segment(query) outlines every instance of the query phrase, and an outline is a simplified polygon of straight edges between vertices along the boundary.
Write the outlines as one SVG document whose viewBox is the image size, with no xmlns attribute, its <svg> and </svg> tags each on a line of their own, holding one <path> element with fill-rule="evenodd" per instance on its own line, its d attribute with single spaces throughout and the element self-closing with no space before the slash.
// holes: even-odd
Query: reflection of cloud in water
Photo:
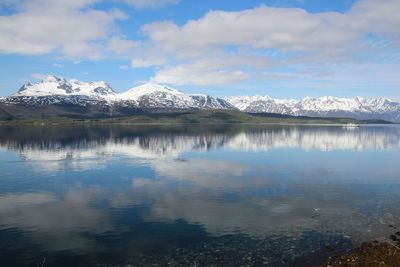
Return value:
<svg viewBox="0 0 400 267">
<path fill-rule="evenodd" d="M 133 186 L 135 191 L 146 192 L 146 197 L 153 199 L 149 211 L 145 215 L 146 221 L 173 221 L 181 218 L 192 223 L 199 223 L 204 226 L 209 233 L 215 235 L 238 232 L 256 235 L 261 235 L 275 233 L 282 231 L 306 230 L 316 226 L 318 222 L 312 218 L 316 206 L 321 207 L 322 203 L 308 203 L 304 199 L 288 197 L 286 199 L 263 196 L 263 191 L 273 190 L 284 190 L 279 192 L 281 196 L 290 195 L 287 188 L 262 176 L 242 176 L 249 168 L 242 164 L 236 164 L 223 161 L 203 159 L 199 160 L 175 161 L 159 164 L 154 167 L 156 171 L 162 178 L 157 180 L 143 179 L 133 179 Z M 230 193 L 233 197 L 230 201 L 225 198 L 224 193 Z M 177 186 L 172 182 L 176 180 L 181 181 Z"/>
<path fill-rule="evenodd" d="M 282 127 L 248 130 L 240 129 L 229 133 L 219 132 L 188 134 L 143 133 L 139 136 L 134 133 L 121 137 L 110 131 L 104 131 L 103 138 L 81 139 L 77 137 L 67 141 L 29 141 L 0 138 L 2 149 L 16 151 L 30 164 L 41 171 L 46 170 L 51 171 L 75 169 L 84 170 L 107 167 L 111 160 L 120 157 L 128 162 L 132 159 L 144 159 L 156 174 L 155 179 L 133 179 L 131 188 L 122 188 L 116 183 L 101 184 L 105 180 L 99 179 L 99 188 L 70 190 L 61 197 L 48 193 L 32 193 L 6 194 L 0 197 L 0 225 L 18 227 L 31 233 L 33 239 L 43 240 L 53 249 L 81 249 L 93 245 L 92 241 L 80 233 L 99 234 L 107 231 L 122 232 L 127 228 L 117 226 L 110 218 L 110 208 L 133 209 L 140 206 L 142 218 L 148 222 L 171 222 L 181 218 L 190 223 L 200 223 L 210 234 L 217 235 L 235 232 L 259 235 L 287 232 L 300 232 L 311 229 L 323 231 L 330 229 L 367 236 L 368 232 L 360 226 L 371 224 L 371 228 L 382 229 L 374 223 L 380 221 L 373 216 L 379 216 L 380 208 L 373 214 L 366 214 L 356 206 L 369 201 L 367 196 L 356 196 L 346 183 L 333 179 L 345 168 L 330 162 L 325 165 L 315 166 L 310 172 L 304 165 L 286 172 L 297 181 L 280 179 L 280 171 L 265 168 L 288 167 L 283 164 L 278 166 L 260 166 L 260 162 L 250 165 L 229 161 L 229 155 L 222 154 L 223 160 L 219 158 L 195 158 L 184 160 L 175 159 L 186 152 L 201 152 L 219 148 L 243 151 L 267 151 L 273 148 L 301 148 L 305 150 L 315 149 L 325 151 L 340 149 L 359 150 L 369 149 L 380 150 L 400 147 L 400 127 L 363 127 L 350 131 L 337 127 Z M 360 173 L 359 164 L 348 167 Z M 388 177 L 383 174 L 382 181 Z M 376 174 L 375 168 L 371 173 Z M 380 231 L 374 230 L 375 235 Z"/>
<path fill-rule="evenodd" d="M 134 188 L 152 200 L 148 211 L 143 215 L 146 222 L 172 222 L 178 219 L 183 219 L 190 223 L 197 223 L 203 226 L 209 234 L 216 236 L 234 233 L 243 233 L 255 236 L 259 236 L 279 234 L 296 234 L 309 230 L 313 230 L 323 232 L 332 230 L 351 235 L 354 240 L 365 240 L 379 235 L 386 236 L 391 230 L 386 226 L 382 226 L 379 221 L 384 212 L 380 210 L 367 214 L 356 206 L 361 205 L 365 199 L 358 199 L 350 192 L 341 187 L 335 187 L 333 191 L 328 187 L 311 186 L 301 195 L 292 194 L 288 188 L 277 186 L 273 188 L 261 187 L 256 184 L 254 188 L 259 190 L 258 194 L 246 194 L 246 190 L 239 189 L 232 191 L 232 187 L 228 191 L 234 198 L 226 198 L 224 190 L 201 187 L 191 184 L 181 184 L 177 186 L 168 185 L 168 181 L 141 180 L 140 182 L 134 182 Z M 261 194 L 263 190 L 272 190 L 280 191 L 279 196 L 275 197 L 268 197 Z M 400 217 L 396 217 L 394 220 L 400 221 Z"/>
<path fill-rule="evenodd" d="M 344 184 L 335 185 L 329 184 L 297 184 L 292 184 L 273 177 L 246 175 L 250 166 L 230 163 L 225 161 L 200 159 L 197 164 L 195 160 L 181 161 L 171 161 L 165 165 L 154 167 L 158 175 L 155 179 L 138 178 L 132 180 L 132 187 L 109 184 L 85 189 L 83 184 L 79 189 L 74 187 L 61 196 L 57 197 L 50 193 L 23 193 L 7 194 L 0 197 L 0 225 L 7 227 L 17 227 L 29 233 L 33 240 L 50 249 L 90 250 L 96 243 L 90 236 L 109 232 L 119 236 L 129 231 L 130 221 L 119 225 L 113 218 L 116 212 L 121 215 L 131 209 L 140 208 L 140 220 L 151 223 L 172 223 L 179 219 L 202 225 L 209 234 L 217 236 L 229 233 L 243 233 L 255 236 L 278 234 L 297 234 L 310 229 L 323 232 L 329 229 L 350 234 L 356 238 L 365 239 L 372 238 L 379 234 L 383 236 L 387 234 L 380 224 L 380 215 L 389 212 L 382 201 L 380 207 L 372 213 L 366 213 L 358 207 L 368 203 L 370 196 L 358 196 Z M 400 220 L 397 216 L 384 215 L 392 221 Z M 398 214 L 395 209 L 389 211 Z M 362 228 L 369 224 L 369 229 Z M 385 225 L 383 228 L 390 231 Z"/>
<path fill-rule="evenodd" d="M 190 182 L 199 186 L 212 187 L 232 187 L 241 188 L 249 186 L 253 187 L 254 185 L 253 181 L 244 180 L 242 176 L 249 168 L 245 165 L 222 160 L 195 159 L 197 160 L 188 159 L 184 161 L 162 161 L 153 163 L 152 165 L 158 175 L 183 182 Z M 260 185 L 265 185 L 265 179 L 256 182 Z"/>
<path fill-rule="evenodd" d="M 316 169 L 297 174 L 298 168 L 289 171 L 297 177 L 294 181 L 281 180 L 280 175 L 276 173 L 282 170 L 273 168 L 268 171 L 265 167 L 259 166 L 254 169 L 247 165 L 217 160 L 195 159 L 189 159 L 185 161 L 174 161 L 158 163 L 153 166 L 160 178 L 156 180 L 144 179 L 133 179 L 133 189 L 151 199 L 150 210 L 145 215 L 146 221 L 157 221 L 162 222 L 183 219 L 191 223 L 200 223 L 210 234 L 217 235 L 239 232 L 257 236 L 261 235 L 285 233 L 297 233 L 311 229 L 323 232 L 328 229 L 355 235 L 362 239 L 372 238 L 378 233 L 385 235 L 391 230 L 386 227 L 382 228 L 379 219 L 384 212 L 383 207 L 379 207 L 374 213 L 367 214 L 359 207 L 368 204 L 376 205 L 374 197 L 368 194 L 356 193 L 356 188 L 350 190 L 348 182 L 336 182 L 327 178 L 337 176 L 336 172 Z M 386 212 L 399 212 L 398 209 L 393 210 L 387 209 Z M 173 181 L 180 181 L 176 186 Z M 400 221 L 400 217 L 394 219 Z"/>
<path fill-rule="evenodd" d="M 55 250 L 71 249 L 74 250 L 81 250 L 89 247 L 91 242 L 89 239 L 82 236 L 82 232 L 94 234 L 103 232 L 111 227 L 107 218 L 106 212 L 99 209 L 90 208 L 90 203 L 100 193 L 98 188 L 93 188 L 85 191 L 71 190 L 61 200 L 48 193 L 31 193 L 9 194 L 0 197 L 0 225 L 6 228 L 10 226 L 19 228 L 28 233 L 35 240 L 40 240 L 42 245 Z"/>
</svg>

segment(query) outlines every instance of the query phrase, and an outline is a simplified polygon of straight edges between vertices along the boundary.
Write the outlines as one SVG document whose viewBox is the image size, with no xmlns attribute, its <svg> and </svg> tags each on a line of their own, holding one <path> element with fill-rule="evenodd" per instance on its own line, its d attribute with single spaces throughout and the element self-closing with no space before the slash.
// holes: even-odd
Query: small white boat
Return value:
<svg viewBox="0 0 400 267">
<path fill-rule="evenodd" d="M 361 127 L 357 124 L 351 123 L 346 123 L 348 124 L 344 124 L 343 127 L 343 128 L 350 129 L 358 128 Z"/>
</svg>

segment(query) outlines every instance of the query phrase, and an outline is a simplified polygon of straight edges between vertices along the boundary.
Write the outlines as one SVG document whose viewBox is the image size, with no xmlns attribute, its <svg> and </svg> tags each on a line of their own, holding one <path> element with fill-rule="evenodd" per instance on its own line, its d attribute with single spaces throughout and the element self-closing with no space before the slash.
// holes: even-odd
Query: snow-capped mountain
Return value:
<svg viewBox="0 0 400 267">
<path fill-rule="evenodd" d="M 94 105 L 100 104 L 104 106 L 115 107 L 124 107 L 136 109 L 235 109 L 234 107 L 221 98 L 217 98 L 207 95 L 190 95 L 169 87 L 152 83 L 148 83 L 131 89 L 122 93 L 118 93 L 114 90 L 105 82 L 83 82 L 73 79 L 69 80 L 54 76 L 48 76 L 40 82 L 25 84 L 17 93 L 5 98 L 0 101 L 8 103 L 28 105 L 30 106 L 39 105 L 53 105 L 72 104 L 81 106 Z"/>
<path fill-rule="evenodd" d="M 128 106 L 135 106 L 139 108 L 144 108 L 185 109 L 234 109 L 234 107 L 221 98 L 217 98 L 207 95 L 192 95 L 186 94 L 176 89 L 165 86 L 152 83 L 149 83 L 133 88 L 125 92 L 109 98 L 112 102 Z"/>
<path fill-rule="evenodd" d="M 118 113 L 128 115 L 139 110 L 168 110 L 191 109 L 225 109 L 232 110 L 236 109 L 251 113 L 274 113 L 298 116 L 327 117 L 347 117 L 359 119 L 379 119 L 400 122 L 400 103 L 383 98 L 369 99 L 360 97 L 350 98 L 325 97 L 315 98 L 307 97 L 301 100 L 285 99 L 274 99 L 268 96 L 236 96 L 223 99 L 207 95 L 195 94 L 188 94 L 166 86 L 150 83 L 139 86 L 122 93 L 118 93 L 105 82 L 84 82 L 72 79 L 68 80 L 60 77 L 48 76 L 40 82 L 25 84 L 17 93 L 5 98 L 0 98 L 0 103 L 29 106 L 48 106 L 52 105 L 82 107 L 88 112 L 94 110 L 101 113 L 114 114 Z"/>
<path fill-rule="evenodd" d="M 195 105 L 194 101 L 186 94 L 175 89 L 160 85 L 156 84 L 149 83 L 133 88 L 116 96 L 113 100 L 116 101 L 121 101 L 128 105 L 134 105 L 139 107 L 156 108 L 187 108 L 194 107 Z"/>
<path fill-rule="evenodd" d="M 107 104 L 106 98 L 118 94 L 106 83 L 101 81 L 99 82 L 84 82 L 73 79 L 69 80 L 55 76 L 47 76 L 40 82 L 32 83 L 28 83 L 22 86 L 17 93 L 0 100 L 2 102 L 30 106 L 64 105 L 64 104 L 81 106 L 96 105 L 103 105 Z"/>
<path fill-rule="evenodd" d="M 30 83 L 23 85 L 17 93 L 12 96 L 37 96 L 60 95 L 84 95 L 89 97 L 98 98 L 102 98 L 113 95 L 117 94 L 108 84 L 102 81 L 98 82 L 84 82 L 73 79 L 69 80 L 60 77 L 54 76 L 46 76 L 41 82 L 37 83 Z"/>
<path fill-rule="evenodd" d="M 256 113 L 264 113 L 262 112 L 284 114 L 296 116 L 329 117 L 349 117 L 359 119 L 382 119 L 392 121 L 400 121 L 400 103 L 383 98 L 373 99 L 369 99 L 360 97 L 350 98 L 340 98 L 328 96 L 317 98 L 307 97 L 301 100 L 285 99 L 274 99 L 268 96 L 236 96 L 225 98 L 225 100 L 240 110 L 245 112 Z"/>
</svg>

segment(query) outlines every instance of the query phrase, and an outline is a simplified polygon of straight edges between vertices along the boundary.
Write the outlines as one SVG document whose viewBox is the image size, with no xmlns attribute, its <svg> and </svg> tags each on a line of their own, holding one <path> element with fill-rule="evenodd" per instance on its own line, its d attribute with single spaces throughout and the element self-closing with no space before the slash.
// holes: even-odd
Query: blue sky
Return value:
<svg viewBox="0 0 400 267">
<path fill-rule="evenodd" d="M 55 75 L 87 81 L 104 80 L 117 90 L 121 92 L 147 81 L 170 85 L 189 93 L 205 93 L 218 96 L 261 94 L 279 98 L 302 98 L 306 96 L 317 97 L 327 95 L 342 97 L 386 97 L 400 101 L 400 16 L 400 0 L 272 0 L 268 1 L 248 0 L 235 1 L 162 0 L 2 0 L 0 6 L 0 97 L 12 94 L 23 84 L 29 81 L 39 81 L 44 75 Z"/>
</svg>

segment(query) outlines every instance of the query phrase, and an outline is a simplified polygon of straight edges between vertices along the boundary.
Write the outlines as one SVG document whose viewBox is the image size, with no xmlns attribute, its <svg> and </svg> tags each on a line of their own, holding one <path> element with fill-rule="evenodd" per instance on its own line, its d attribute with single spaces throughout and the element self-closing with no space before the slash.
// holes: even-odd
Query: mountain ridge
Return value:
<svg viewBox="0 0 400 267">
<path fill-rule="evenodd" d="M 47 76 L 41 82 L 29 83 L 22 86 L 18 92 L 8 97 L 0 99 L 3 103 L 20 104 L 28 106 L 43 105 L 52 105 L 71 104 L 80 106 L 84 106 L 100 104 L 112 108 L 117 107 L 135 109 L 234 109 L 234 107 L 221 98 L 217 98 L 209 95 L 194 95 L 186 94 L 176 89 L 167 86 L 150 83 L 135 87 L 121 93 L 117 92 L 106 83 L 102 81 L 98 82 L 83 82 L 73 79 L 68 80 L 64 78 L 55 76 Z"/>
<path fill-rule="evenodd" d="M 67 79 L 55 76 L 47 76 L 42 81 L 23 85 L 18 92 L 8 97 L 0 98 L 0 103 L 30 107 L 47 106 L 57 106 L 80 107 L 85 109 L 106 110 L 112 115 L 115 111 L 128 114 L 138 110 L 159 110 L 163 111 L 178 110 L 237 110 L 249 113 L 274 113 L 295 116 L 352 118 L 359 119 L 377 119 L 400 122 L 400 103 L 384 98 L 369 99 L 364 97 L 344 98 L 326 96 L 317 98 L 307 97 L 300 100 L 290 99 L 275 99 L 269 96 L 236 96 L 221 98 L 203 94 L 188 94 L 170 87 L 153 83 L 147 83 L 130 89 L 120 94 L 104 81 L 92 82 L 84 82 L 74 79 Z"/>
<path fill-rule="evenodd" d="M 276 113 L 295 116 L 326 117 L 350 117 L 358 119 L 382 119 L 392 121 L 400 121 L 400 103 L 384 98 L 369 99 L 361 97 L 347 98 L 342 98 L 330 96 L 319 97 L 319 98 L 306 97 L 301 100 L 287 99 L 274 99 L 268 96 L 236 96 L 224 98 L 225 100 L 240 110 L 245 112 L 254 113 Z"/>
</svg>

